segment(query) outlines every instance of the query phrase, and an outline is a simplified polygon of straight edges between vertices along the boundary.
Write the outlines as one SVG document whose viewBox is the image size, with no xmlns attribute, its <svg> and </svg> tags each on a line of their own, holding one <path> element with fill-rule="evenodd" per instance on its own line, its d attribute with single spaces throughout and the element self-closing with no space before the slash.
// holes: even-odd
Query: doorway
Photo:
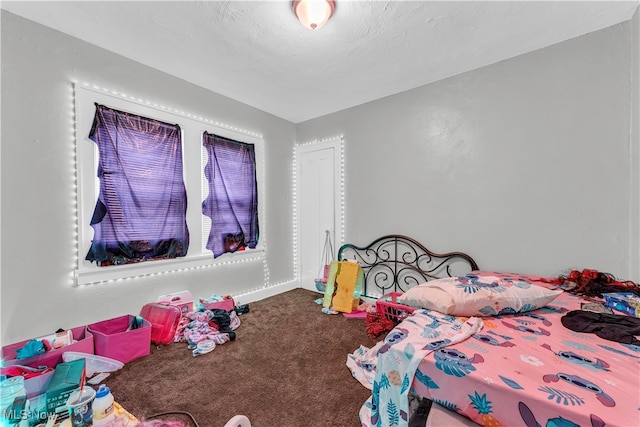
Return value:
<svg viewBox="0 0 640 427">
<path fill-rule="evenodd" d="M 332 140 L 296 146 L 296 184 L 297 228 L 296 239 L 298 255 L 298 277 L 302 288 L 316 290 L 315 281 L 321 274 L 321 268 L 324 261 L 322 258 L 327 229 L 336 255 L 342 238 L 342 208 L 341 204 L 342 178 L 342 138 L 337 138 Z"/>
</svg>

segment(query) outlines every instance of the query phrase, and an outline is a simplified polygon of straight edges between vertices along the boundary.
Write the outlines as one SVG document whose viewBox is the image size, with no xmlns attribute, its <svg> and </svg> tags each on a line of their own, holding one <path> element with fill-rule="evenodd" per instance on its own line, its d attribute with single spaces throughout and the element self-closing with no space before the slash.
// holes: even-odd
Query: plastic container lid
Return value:
<svg viewBox="0 0 640 427">
<path fill-rule="evenodd" d="M 109 394 L 110 392 L 110 390 L 108 386 L 105 385 L 107 384 L 101 384 L 98 389 L 96 393 L 96 398 L 100 398 L 105 396 Z"/>
<path fill-rule="evenodd" d="M 62 357 L 64 362 L 75 360 L 82 358 L 86 358 L 86 376 L 90 377 L 99 372 L 103 372 L 107 373 L 114 372 L 124 367 L 123 363 L 117 360 L 102 356 L 92 354 L 68 351 L 63 353 Z"/>
</svg>

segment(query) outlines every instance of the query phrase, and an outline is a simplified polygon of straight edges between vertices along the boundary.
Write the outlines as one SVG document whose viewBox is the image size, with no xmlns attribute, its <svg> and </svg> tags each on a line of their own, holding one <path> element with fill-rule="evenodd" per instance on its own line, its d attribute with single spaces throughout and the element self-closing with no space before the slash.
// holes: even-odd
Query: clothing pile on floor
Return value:
<svg viewBox="0 0 640 427">
<path fill-rule="evenodd" d="M 240 326 L 241 322 L 235 310 L 229 312 L 221 309 L 214 309 L 185 313 L 181 318 L 176 331 L 174 342 L 188 342 L 188 348 L 192 350 L 194 357 L 212 351 L 217 346 L 236 339 L 236 335 L 235 330 Z"/>
</svg>

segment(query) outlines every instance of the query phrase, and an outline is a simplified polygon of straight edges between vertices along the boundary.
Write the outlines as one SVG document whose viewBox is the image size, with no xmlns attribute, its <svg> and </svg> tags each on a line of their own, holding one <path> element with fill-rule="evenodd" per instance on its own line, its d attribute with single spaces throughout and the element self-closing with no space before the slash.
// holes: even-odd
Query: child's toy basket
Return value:
<svg viewBox="0 0 640 427">
<path fill-rule="evenodd" d="M 396 292 L 391 292 L 380 297 L 376 302 L 376 312 L 397 324 L 414 312 L 414 308 L 397 303 L 397 298 L 402 295 L 402 293 Z"/>
</svg>

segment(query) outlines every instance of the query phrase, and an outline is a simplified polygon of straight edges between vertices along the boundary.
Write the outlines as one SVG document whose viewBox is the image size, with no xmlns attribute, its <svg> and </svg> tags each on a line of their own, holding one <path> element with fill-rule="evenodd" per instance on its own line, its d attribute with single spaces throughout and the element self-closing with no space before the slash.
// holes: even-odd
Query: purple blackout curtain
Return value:
<svg viewBox="0 0 640 427">
<path fill-rule="evenodd" d="M 205 167 L 205 175 L 208 180 L 209 195 L 202 203 L 202 213 L 211 218 L 211 229 L 206 247 L 212 251 L 215 257 L 227 252 L 233 252 L 247 248 L 255 248 L 258 242 L 259 231 L 258 222 L 258 200 L 256 174 L 255 151 L 254 145 L 236 141 L 205 132 L 203 136 L 203 143 L 208 155 L 208 161 Z"/>
<path fill-rule="evenodd" d="M 91 223 L 94 230 L 94 238 L 86 259 L 102 266 L 185 256 L 189 246 L 189 234 L 186 222 L 187 199 L 183 176 L 181 131 L 179 126 L 120 111 L 96 104 L 96 112 L 89 138 L 97 144 L 99 152 L 98 176 L 100 180 L 100 192 Z"/>
</svg>

